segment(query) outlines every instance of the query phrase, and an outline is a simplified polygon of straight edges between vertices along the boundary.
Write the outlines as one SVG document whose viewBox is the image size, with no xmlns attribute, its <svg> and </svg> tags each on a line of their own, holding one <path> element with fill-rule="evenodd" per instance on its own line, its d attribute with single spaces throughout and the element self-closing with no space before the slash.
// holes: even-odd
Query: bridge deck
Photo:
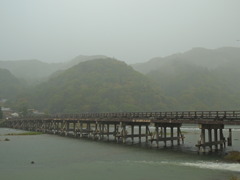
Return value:
<svg viewBox="0 0 240 180">
<path fill-rule="evenodd" d="M 78 121 L 107 122 L 112 123 L 123 122 L 136 123 L 134 124 L 141 123 L 182 123 L 191 124 L 195 123 L 200 124 L 204 123 L 209 124 L 225 124 L 240 125 L 240 111 L 178 111 L 176 112 L 137 112 L 115 113 L 92 113 L 70 114 L 60 114 L 44 116 L 35 116 L 22 118 L 18 118 L 8 119 L 9 121 L 20 120 L 28 120 L 33 121 L 31 120 L 40 121 L 38 120 L 47 121 L 51 120 L 58 121 Z"/>
</svg>

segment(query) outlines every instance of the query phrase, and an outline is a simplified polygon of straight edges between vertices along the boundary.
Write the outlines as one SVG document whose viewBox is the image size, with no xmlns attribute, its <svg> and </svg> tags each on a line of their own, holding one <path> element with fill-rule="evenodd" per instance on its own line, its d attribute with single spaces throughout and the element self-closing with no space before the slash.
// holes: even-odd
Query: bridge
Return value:
<svg viewBox="0 0 240 180">
<path fill-rule="evenodd" d="M 198 124 L 201 131 L 200 136 L 200 140 L 195 144 L 198 148 L 198 152 L 214 151 L 223 150 L 226 146 L 226 142 L 228 146 L 232 146 L 232 132 L 229 128 L 229 134 L 227 139 L 225 138 L 223 133 L 224 125 L 240 125 L 240 111 L 179 111 L 177 112 L 144 112 L 110 113 L 93 113 L 71 114 L 61 114 L 41 116 L 34 116 L 15 118 L 10 118 L 5 121 L 5 127 L 20 129 L 31 131 L 36 131 L 67 136 L 73 136 L 79 138 L 85 137 L 97 140 L 112 140 L 119 142 L 126 143 L 129 138 L 132 144 L 137 137 L 139 143 L 144 143 L 154 145 L 158 148 L 161 141 L 163 143 L 164 148 L 169 144 L 174 147 L 174 141 L 178 145 L 184 142 L 184 136 L 181 130 L 182 124 Z"/>
</svg>

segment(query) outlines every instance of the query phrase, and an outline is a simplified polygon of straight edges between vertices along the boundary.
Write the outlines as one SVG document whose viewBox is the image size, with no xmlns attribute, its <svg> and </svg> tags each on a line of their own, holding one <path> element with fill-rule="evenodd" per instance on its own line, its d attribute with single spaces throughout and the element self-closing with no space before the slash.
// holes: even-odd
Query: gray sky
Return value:
<svg viewBox="0 0 240 180">
<path fill-rule="evenodd" d="M 113 57 L 131 63 L 145 61 L 158 56 L 166 56 L 175 53 L 187 51 L 194 47 L 216 48 L 226 46 L 240 47 L 240 27 L 240 0 L 0 0 L 0 60 L 29 59 L 35 58 L 44 61 L 52 62 L 69 60 L 78 55 L 95 55 L 99 54 Z"/>
</svg>

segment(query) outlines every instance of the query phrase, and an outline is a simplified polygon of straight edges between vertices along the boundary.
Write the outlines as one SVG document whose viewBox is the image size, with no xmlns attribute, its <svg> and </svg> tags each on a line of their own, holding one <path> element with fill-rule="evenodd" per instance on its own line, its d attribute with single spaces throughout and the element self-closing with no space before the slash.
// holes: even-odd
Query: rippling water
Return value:
<svg viewBox="0 0 240 180">
<path fill-rule="evenodd" d="M 141 147 L 137 144 L 133 145 L 127 144 L 127 145 L 81 139 L 77 139 L 44 134 L 45 135 L 25 136 L 6 136 L 7 133 L 20 132 L 16 130 L 3 128 L 0 129 L 0 180 L 17 180 L 40 179 L 61 180 L 70 179 L 74 180 L 81 179 L 86 180 L 90 179 L 117 180 L 170 180 L 189 180 L 227 180 L 232 176 L 240 176 L 240 164 L 234 163 L 228 163 L 223 161 L 220 156 L 214 155 L 197 155 L 194 145 L 199 137 L 199 131 L 197 127 L 193 126 L 184 126 L 182 130 L 185 134 L 185 144 L 179 147 L 163 149 L 163 148 L 158 149 L 146 147 Z M 238 139 L 240 136 L 240 129 L 233 129 L 233 147 L 228 148 L 228 150 L 240 150 L 240 143 Z M 2 141 L 7 137 L 11 141 Z M 36 164 L 31 164 L 32 160 Z"/>
</svg>

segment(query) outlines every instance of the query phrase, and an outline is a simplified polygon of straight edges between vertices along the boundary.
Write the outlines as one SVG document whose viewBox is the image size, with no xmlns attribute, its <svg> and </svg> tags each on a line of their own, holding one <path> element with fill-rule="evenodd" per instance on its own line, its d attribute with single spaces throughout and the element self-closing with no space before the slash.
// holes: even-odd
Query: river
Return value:
<svg viewBox="0 0 240 180">
<path fill-rule="evenodd" d="M 161 148 L 159 149 L 139 146 L 138 144 L 130 145 L 130 143 L 126 145 L 108 142 L 102 142 L 85 139 L 78 139 L 45 134 L 39 135 L 11 136 L 5 135 L 9 133 L 23 132 L 24 131 L 5 128 L 0 128 L 0 180 L 65 180 L 69 179 L 74 180 L 92 180 L 96 179 L 101 180 L 190 180 L 228 180 L 233 176 L 240 177 L 240 164 L 234 163 L 224 162 L 220 155 L 197 155 L 194 145 L 199 137 L 199 129 L 195 126 L 183 126 L 182 131 L 185 132 L 185 144 L 179 147 L 173 149 L 169 148 Z M 234 150 L 240 150 L 240 126 L 233 128 L 233 147 L 228 147 L 227 151 Z M 5 138 L 9 138 L 11 141 L 4 141 Z M 36 163 L 31 164 L 32 160 Z"/>
</svg>

